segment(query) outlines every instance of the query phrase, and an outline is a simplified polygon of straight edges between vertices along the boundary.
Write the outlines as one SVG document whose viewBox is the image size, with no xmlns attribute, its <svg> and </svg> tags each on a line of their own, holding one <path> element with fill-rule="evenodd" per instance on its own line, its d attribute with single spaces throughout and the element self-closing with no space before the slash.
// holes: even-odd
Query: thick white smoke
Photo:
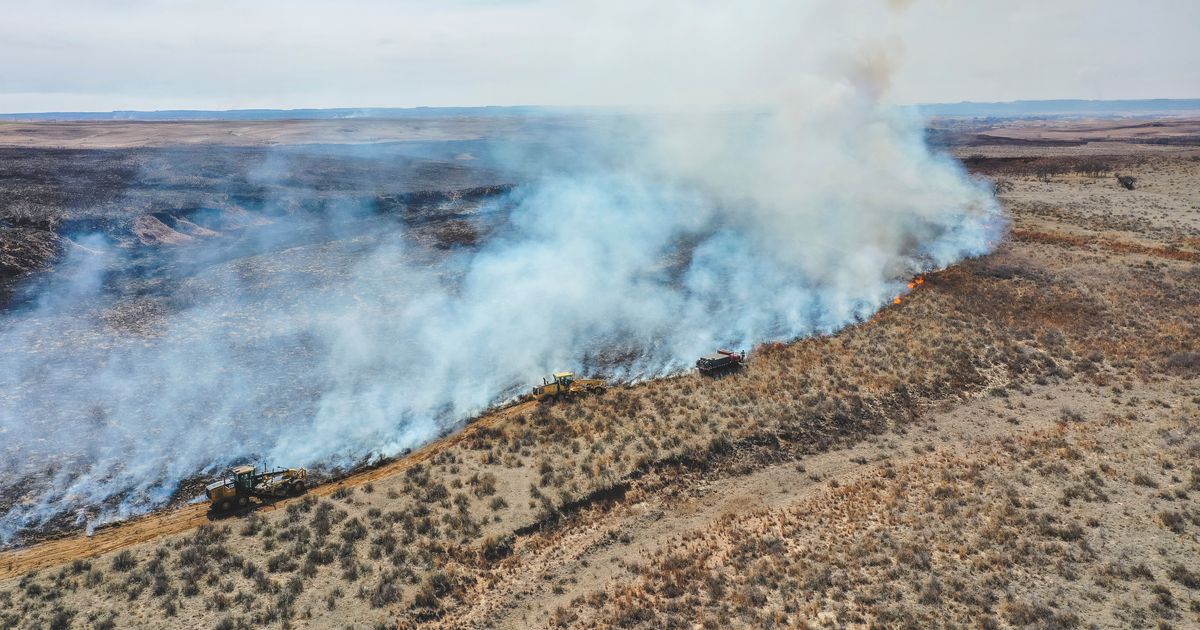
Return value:
<svg viewBox="0 0 1200 630">
<path fill-rule="evenodd" d="M 396 418 L 425 421 L 447 405 L 455 419 L 485 407 L 514 384 L 536 383 L 538 376 L 555 369 L 586 370 L 604 353 L 638 358 L 605 368 L 627 378 L 661 375 L 687 368 L 698 356 L 722 345 L 740 346 L 830 332 L 866 318 L 903 291 L 914 274 L 986 252 L 1003 226 L 988 190 L 966 178 L 960 168 L 924 147 L 920 122 L 895 109 L 877 108 L 848 114 L 844 104 L 824 111 L 755 113 L 751 115 L 609 121 L 603 132 L 583 141 L 584 156 L 516 191 L 512 231 L 467 259 L 452 288 L 424 277 L 417 292 L 380 311 L 356 306 L 330 321 L 335 355 L 329 369 L 343 384 L 325 395 L 310 428 L 286 437 L 273 452 L 320 460 L 331 452 L 362 454 L 362 443 L 390 452 L 411 444 L 411 432 L 395 432 Z M 397 279 L 376 270 L 397 268 L 393 249 L 365 258 L 355 285 L 363 295 L 387 295 Z"/>
<path fill-rule="evenodd" d="M 0 539 L 78 509 L 92 522 L 139 513 L 167 501 L 183 478 L 250 458 L 291 466 L 344 465 L 414 447 L 559 369 L 603 370 L 627 380 L 677 372 L 716 346 L 737 346 L 828 333 L 869 316 L 899 293 L 913 274 L 986 252 L 1004 226 L 990 192 L 924 145 L 922 122 L 907 112 L 879 104 L 878 64 L 847 64 L 848 71 L 790 86 L 786 101 L 732 112 L 658 111 L 654 114 L 577 116 L 584 130 L 546 154 L 513 149 L 506 161 L 524 179 L 509 197 L 487 203 L 478 213 L 501 216 L 505 227 L 479 248 L 435 257 L 409 243 L 397 223 L 364 246 L 351 239 L 281 257 L 221 266 L 179 285 L 177 305 L 192 295 L 206 296 L 184 308 L 164 308 L 150 335 L 113 333 L 93 252 L 66 266 L 35 309 L 0 322 L 0 435 L 4 440 L 0 477 L 29 484 L 23 500 L 0 515 Z"/>
</svg>

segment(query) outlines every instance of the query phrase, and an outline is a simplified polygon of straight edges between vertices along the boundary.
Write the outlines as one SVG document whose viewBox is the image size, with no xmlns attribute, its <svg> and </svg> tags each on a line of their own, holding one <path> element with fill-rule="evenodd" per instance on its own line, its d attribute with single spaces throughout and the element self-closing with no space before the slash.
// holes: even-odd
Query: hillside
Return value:
<svg viewBox="0 0 1200 630">
<path fill-rule="evenodd" d="M 745 371 L 714 379 L 691 374 L 617 387 L 601 397 L 504 409 L 371 475 L 354 477 L 269 509 L 211 522 L 197 517 L 164 537 L 100 547 L 76 537 L 62 556 L 53 542 L 0 556 L 0 627 L 585 627 L 843 627 L 852 625 L 1024 627 L 1189 627 L 1200 623 L 1200 353 L 1200 149 L 1114 143 L 1077 149 L 1033 145 L 972 146 L 957 156 L 992 182 L 1013 225 L 995 253 L 927 275 L 908 298 L 837 334 L 756 348 Z M 1079 168 L 1083 155 L 1108 167 L 1095 176 Z M 1133 190 L 1117 185 L 1116 173 L 1137 176 Z M 171 512 L 112 529 L 172 518 Z M 94 541 L 121 539 L 102 531 Z"/>
</svg>

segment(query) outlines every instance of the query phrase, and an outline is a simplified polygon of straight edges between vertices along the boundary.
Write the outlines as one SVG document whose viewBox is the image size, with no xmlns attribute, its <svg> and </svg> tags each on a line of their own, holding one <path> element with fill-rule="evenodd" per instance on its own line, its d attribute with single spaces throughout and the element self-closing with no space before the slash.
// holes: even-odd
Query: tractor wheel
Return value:
<svg viewBox="0 0 1200 630">
<path fill-rule="evenodd" d="M 296 481 L 291 483 L 289 487 L 289 493 L 294 496 L 299 496 L 305 492 L 305 483 L 302 481 Z"/>
<path fill-rule="evenodd" d="M 244 508 L 248 503 L 248 498 L 244 496 L 238 498 L 238 506 Z"/>
<path fill-rule="evenodd" d="M 600 386 L 596 387 L 591 390 L 594 395 L 602 395 L 604 394 L 606 390 L 604 387 Z"/>
<path fill-rule="evenodd" d="M 221 512 L 227 512 L 232 508 L 230 500 L 222 500 L 218 507 Z"/>
</svg>

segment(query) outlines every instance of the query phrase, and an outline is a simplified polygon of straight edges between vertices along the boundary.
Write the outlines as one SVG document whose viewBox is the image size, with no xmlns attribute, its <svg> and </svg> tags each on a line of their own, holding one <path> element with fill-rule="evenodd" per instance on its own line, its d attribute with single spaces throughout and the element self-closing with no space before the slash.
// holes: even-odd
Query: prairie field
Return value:
<svg viewBox="0 0 1200 630">
<path fill-rule="evenodd" d="M 181 494 L 171 508 L 85 535 L 60 526 L 0 555 L 0 628 L 527 628 L 755 628 L 778 627 L 1184 628 L 1200 626 L 1200 146 L 1188 123 L 1105 131 L 1104 121 L 1009 124 L 982 129 L 934 123 L 929 136 L 993 188 L 1011 225 L 993 253 L 926 274 L 899 302 L 835 334 L 754 347 L 744 369 L 712 378 L 690 373 L 614 386 L 606 394 L 550 404 L 525 402 L 486 413 L 458 431 L 374 468 L 332 476 L 308 495 L 213 519 Z M 33 277 L 70 246 L 55 229 L 73 220 L 152 246 L 246 219 L 236 205 L 263 192 L 254 181 L 235 182 L 203 202 L 209 215 L 163 215 L 160 191 L 126 191 L 91 215 L 45 214 L 59 194 L 106 194 L 95 187 L 70 191 L 25 170 L 25 204 L 0 217 L 0 268 L 6 279 Z M 488 165 L 462 158 L 484 134 L 469 121 L 443 141 L 459 144 L 405 163 L 421 177 L 378 191 L 433 254 L 487 238 L 488 228 L 457 204 L 451 216 L 436 191 L 475 191 L 455 203 L 490 197 L 509 183 Z M 51 133 L 58 149 L 37 149 L 35 159 L 118 176 L 112 164 L 152 168 L 162 148 L 134 149 L 149 127 L 122 125 L 105 136 L 86 126 L 52 131 L 30 126 L 0 130 L 0 165 L 11 173 L 29 167 L 32 138 Z M 147 286 L 133 291 L 114 327 L 146 327 L 161 304 Z M 380 143 L 399 131 L 364 123 L 319 133 Z M 245 160 L 248 149 L 226 147 L 188 162 L 199 179 L 217 162 Z M 210 133 L 270 135 L 264 129 L 175 127 L 171 133 L 213 144 Z M 292 252 L 341 245 L 316 228 L 282 244 Z M 308 171 L 337 174 L 347 164 L 309 156 Z M 295 264 L 279 250 L 253 252 L 273 265 Z M 360 230 L 340 239 L 368 238 L 378 225 L 365 218 Z"/>
</svg>

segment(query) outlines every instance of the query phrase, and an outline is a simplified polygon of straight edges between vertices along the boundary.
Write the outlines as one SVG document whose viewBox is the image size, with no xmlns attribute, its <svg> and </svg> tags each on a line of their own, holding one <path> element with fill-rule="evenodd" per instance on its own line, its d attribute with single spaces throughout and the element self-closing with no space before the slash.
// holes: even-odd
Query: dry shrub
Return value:
<svg viewBox="0 0 1200 630">
<path fill-rule="evenodd" d="M 131 570 L 136 566 L 137 562 L 136 558 L 130 550 L 123 550 L 113 557 L 111 568 L 116 571 L 127 572 Z"/>
</svg>

